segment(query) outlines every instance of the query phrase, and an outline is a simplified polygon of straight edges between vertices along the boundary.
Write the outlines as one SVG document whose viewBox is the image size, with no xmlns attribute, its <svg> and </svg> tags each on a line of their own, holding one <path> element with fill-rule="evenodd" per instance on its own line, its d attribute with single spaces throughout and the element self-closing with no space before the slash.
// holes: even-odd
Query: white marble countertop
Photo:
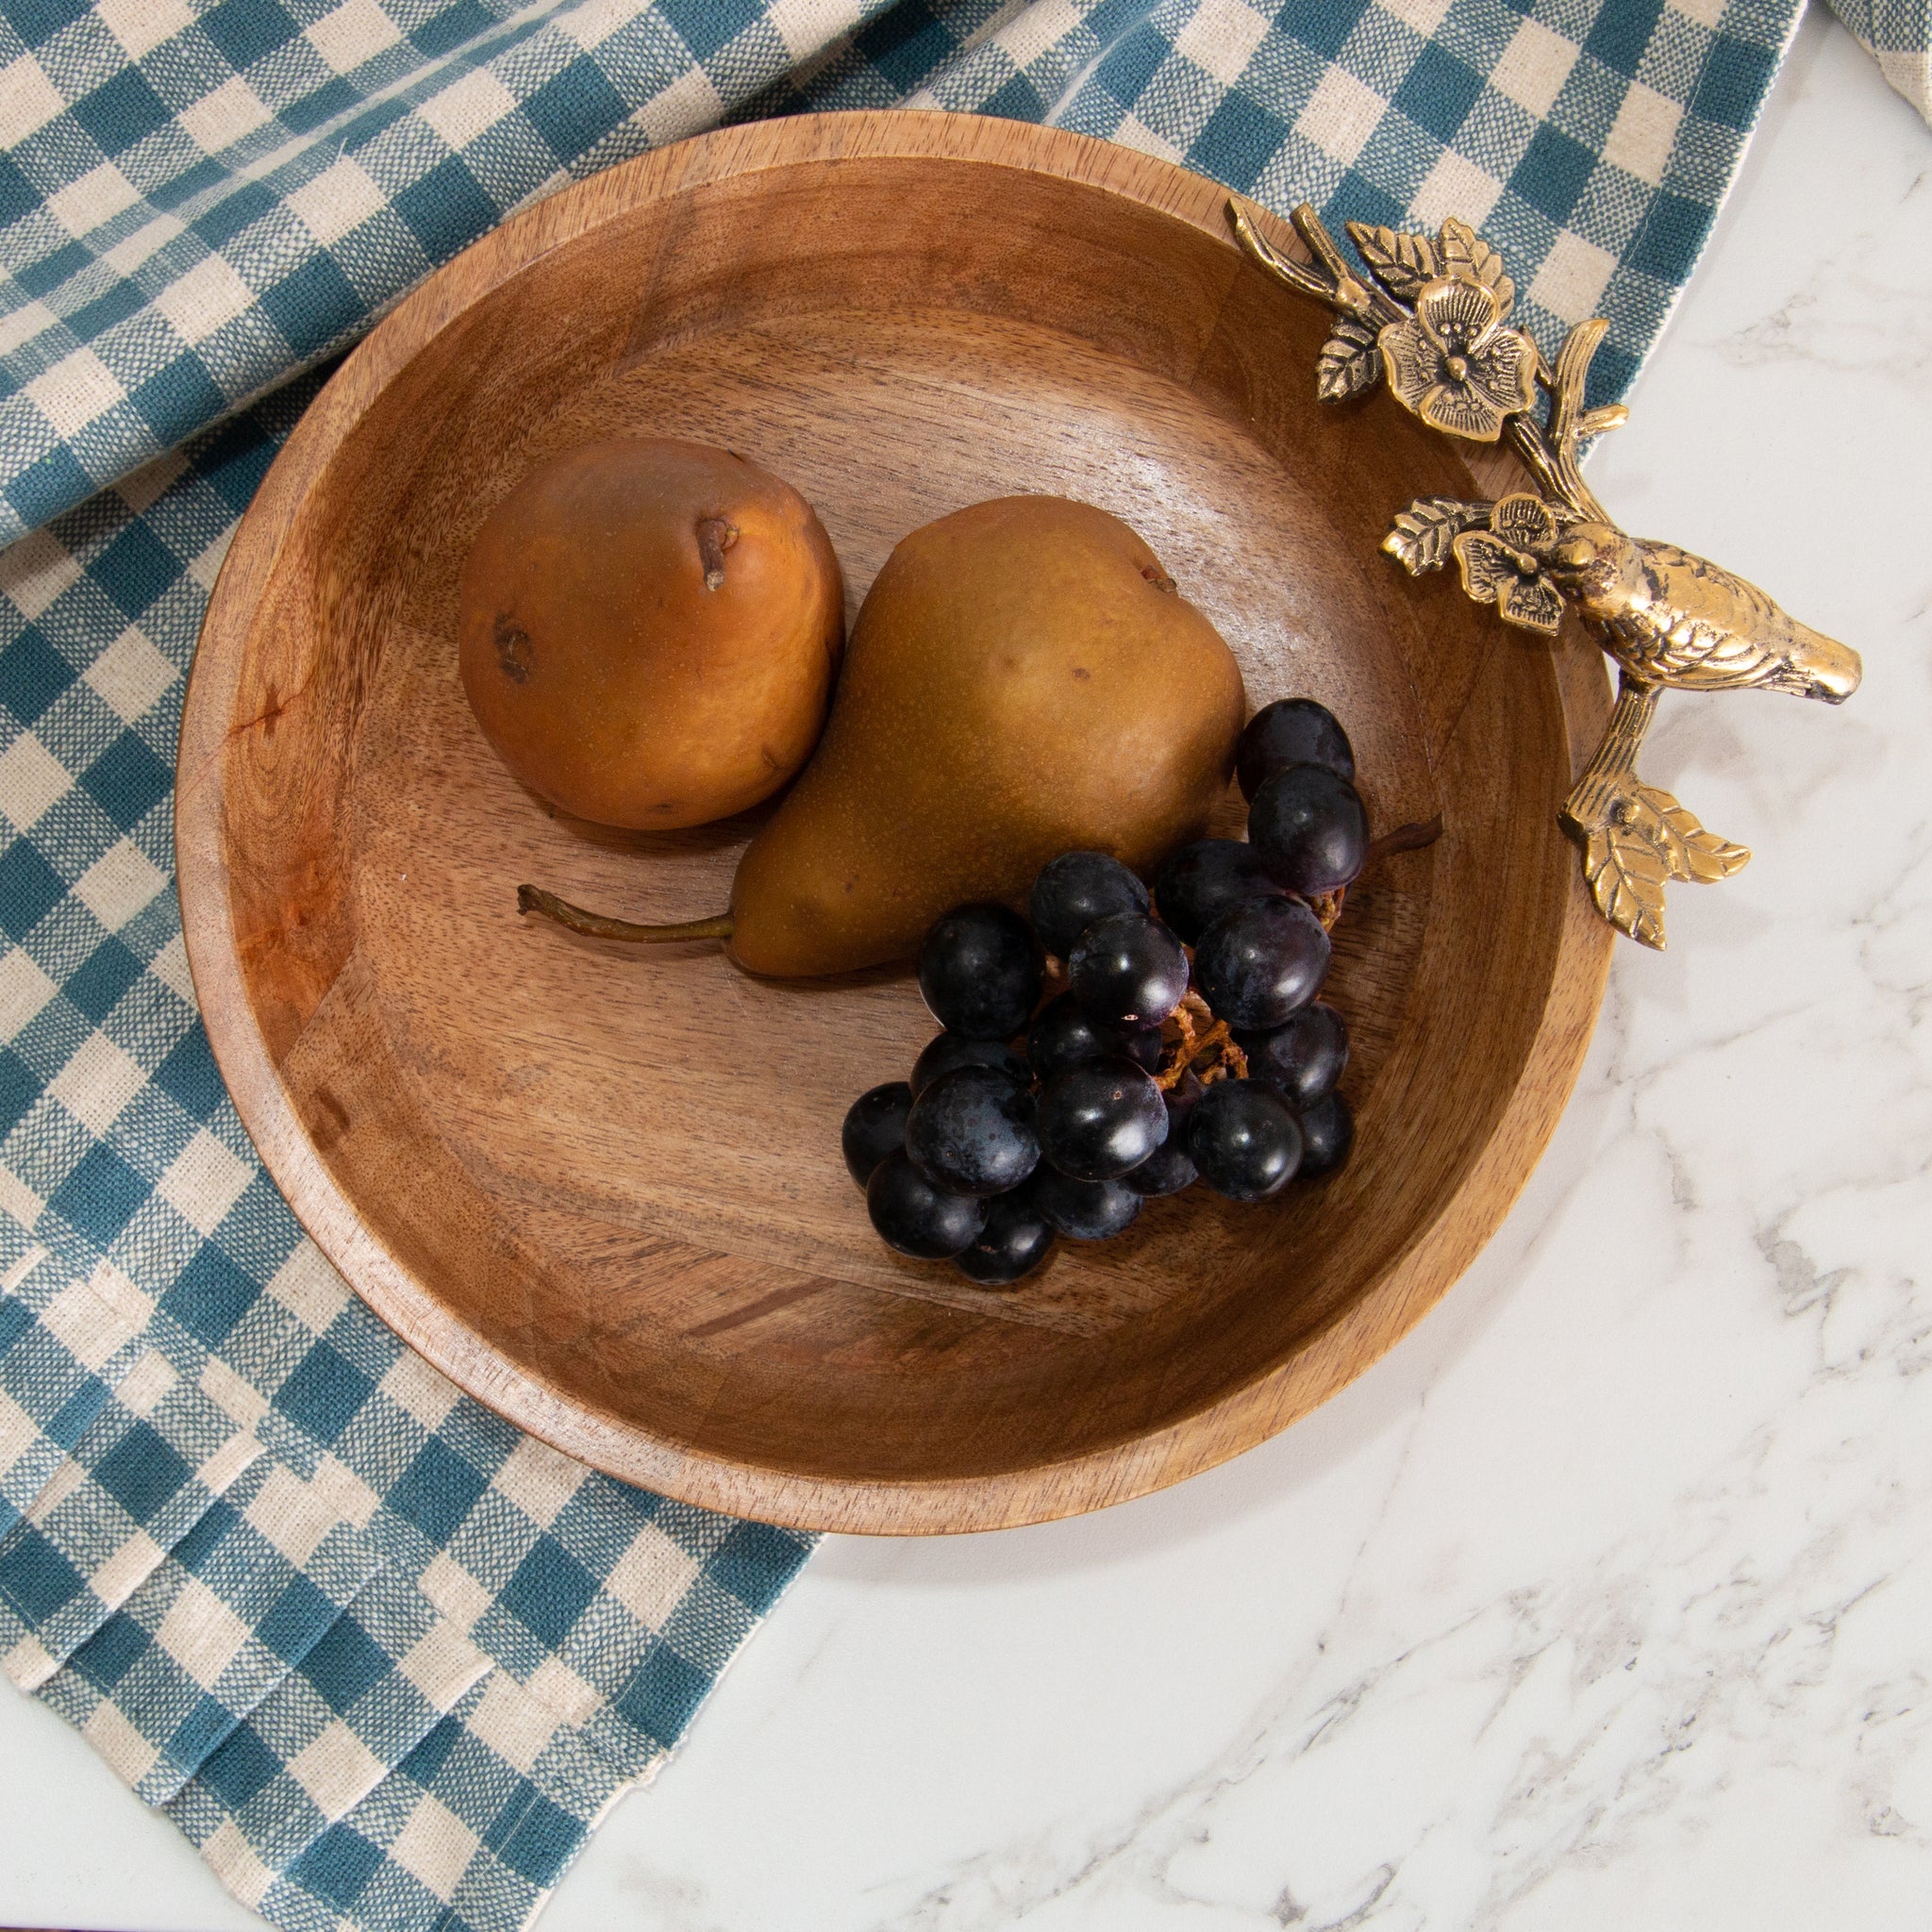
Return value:
<svg viewBox="0 0 1932 1932">
<path fill-rule="evenodd" d="M 1932 1920 L 1932 1286 L 1917 1279 L 1932 1222 L 1932 136 L 1839 26 L 1816 10 L 1800 34 L 1708 254 L 1591 481 L 1627 523 L 1721 559 L 1866 656 L 1865 688 L 1841 713 L 1774 697 L 1667 698 L 1644 769 L 1757 857 L 1724 887 L 1673 891 L 1669 955 L 1620 946 L 1596 1041 L 1571 1108 L 1514 1215 L 1450 1297 L 1390 1357 L 1311 1419 L 1228 1467 L 1141 1502 L 1056 1526 L 933 1542 L 830 1540 L 717 1693 L 658 1786 L 623 1803 L 552 1902 L 543 1932 L 1257 1932 L 1857 1928 Z M 0 1923 L 155 1932 L 255 1927 L 165 1822 L 145 1812 L 51 1712 L 0 1691 Z"/>
</svg>

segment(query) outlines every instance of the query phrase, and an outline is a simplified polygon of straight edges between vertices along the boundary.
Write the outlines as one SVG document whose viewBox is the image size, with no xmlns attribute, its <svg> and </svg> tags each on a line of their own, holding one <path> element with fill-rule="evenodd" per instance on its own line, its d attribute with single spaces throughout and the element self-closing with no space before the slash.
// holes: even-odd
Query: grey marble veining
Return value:
<svg viewBox="0 0 1932 1932">
<path fill-rule="evenodd" d="M 1591 482 L 1630 526 L 1711 555 L 1866 655 L 1866 686 L 1841 712 L 1769 696 L 1666 697 L 1644 770 L 1757 857 L 1725 886 L 1673 889 L 1669 954 L 1622 947 L 1586 1073 L 1553 1145 L 1504 1230 L 1435 1314 L 1375 1370 L 1284 1438 L 1177 1491 L 1058 1526 L 924 1544 L 833 1540 L 718 1694 L 660 1786 L 623 1806 L 556 1897 L 547 1932 L 1265 1932 L 1868 1928 L 1932 1918 L 1932 137 L 1837 26 L 1807 21 L 1708 255 L 1633 400 L 1633 424 L 1591 455 Z M 0 1919 L 158 1928 L 247 1924 L 189 1853 L 45 1712 L 0 1699 Z"/>
</svg>

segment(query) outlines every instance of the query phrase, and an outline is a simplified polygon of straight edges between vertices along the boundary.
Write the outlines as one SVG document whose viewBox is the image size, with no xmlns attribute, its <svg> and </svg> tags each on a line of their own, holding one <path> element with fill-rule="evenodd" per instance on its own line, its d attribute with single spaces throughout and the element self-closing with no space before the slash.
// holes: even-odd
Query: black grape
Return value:
<svg viewBox="0 0 1932 1932">
<path fill-rule="evenodd" d="M 1029 912 L 1040 941 L 1048 950 L 1064 960 L 1088 926 L 1111 914 L 1146 910 L 1149 903 L 1147 889 L 1130 870 L 1110 856 L 1093 851 L 1070 851 L 1052 859 L 1038 875 L 1029 899 Z"/>
<path fill-rule="evenodd" d="M 1025 921 L 1005 905 L 979 902 L 952 909 L 931 926 L 919 952 L 918 970 L 921 991 L 930 1010 L 944 1028 L 974 1040 L 1007 1040 L 1025 1027 L 1039 998 L 1041 966 L 1039 947 Z"/>
<path fill-rule="evenodd" d="M 1070 990 L 1081 1008 L 1103 1022 L 1138 1026 L 1158 1025 L 1175 1009 L 1188 989 L 1189 962 L 1180 941 L 1160 922 L 1144 913 L 1128 912 L 1103 919 L 1088 928 L 1067 959 Z"/>
<path fill-rule="evenodd" d="M 1167 1138 L 1150 1157 L 1123 1177 L 1125 1185 L 1143 1198 L 1162 1197 L 1180 1192 L 1194 1183 L 1199 1174 L 1188 1150 L 1187 1123 L 1201 1091 L 1200 1083 L 1191 1074 L 1162 1096 L 1170 1118 Z M 1180 1086 L 1191 1083 L 1194 1091 L 1183 1095 Z"/>
<path fill-rule="evenodd" d="M 1264 1031 L 1236 1029 L 1234 1038 L 1247 1058 L 1249 1074 L 1278 1092 L 1298 1112 L 1333 1091 L 1348 1062 L 1349 1040 L 1345 1024 L 1337 1009 L 1318 1000 L 1295 1012 L 1279 1027 Z"/>
<path fill-rule="evenodd" d="M 1254 846 L 1239 841 L 1215 839 L 1194 841 L 1176 854 L 1157 876 L 1155 893 L 1160 918 L 1185 944 L 1196 945 L 1204 932 L 1226 910 L 1251 898 L 1286 896 L 1286 889 L 1273 878 Z"/>
<path fill-rule="evenodd" d="M 1158 1069 L 1162 1047 L 1159 1026 L 1133 1028 L 1100 1022 L 1085 1011 L 1071 994 L 1063 994 L 1045 1005 L 1034 1021 L 1027 1039 L 1027 1058 L 1034 1073 L 1043 1081 L 1071 1066 L 1111 1056 L 1124 1056 L 1151 1072 Z"/>
<path fill-rule="evenodd" d="M 1120 1057 L 1070 1067 L 1045 1085 L 1039 1101 L 1038 1132 L 1041 1154 L 1060 1172 L 1084 1180 L 1103 1180 L 1122 1176 L 1146 1159 L 1166 1138 L 1169 1118 L 1161 1091 L 1145 1070 Z"/>
<path fill-rule="evenodd" d="M 1291 891 L 1312 898 L 1334 891 L 1353 881 L 1366 861 L 1369 835 L 1366 808 L 1352 783 L 1320 765 L 1301 764 L 1277 768 L 1261 785 L 1250 806 L 1248 837 L 1274 876 Z"/>
<path fill-rule="evenodd" d="M 950 1193 L 987 1197 L 1006 1192 L 1024 1182 L 1040 1158 L 1033 1095 L 997 1067 L 963 1066 L 935 1077 L 914 1099 L 907 1121 L 904 1147 L 914 1167 L 935 1186 Z"/>
<path fill-rule="evenodd" d="M 1019 1280 L 1044 1260 L 1053 1246 L 1055 1232 L 1034 1200 L 1030 1187 L 995 1197 L 988 1205 L 987 1222 L 979 1237 L 955 1257 L 955 1264 L 966 1276 L 983 1286 L 1003 1288 Z"/>
<path fill-rule="evenodd" d="M 1215 1015 L 1235 1029 L 1260 1030 L 1279 1026 L 1316 995 L 1327 972 L 1330 951 L 1328 937 L 1311 910 L 1297 899 L 1252 900 L 1224 914 L 1203 937 L 1194 956 L 1194 983 Z"/>
<path fill-rule="evenodd" d="M 1284 764 L 1307 763 L 1324 767 L 1345 780 L 1354 781 L 1355 763 L 1348 737 L 1331 712 L 1311 699 L 1275 701 L 1256 713 L 1243 730 L 1237 748 L 1237 778 L 1243 797 L 1252 800 L 1266 776 Z"/>
<path fill-rule="evenodd" d="M 867 1210 L 876 1231 L 895 1250 L 918 1259 L 945 1259 L 956 1256 L 981 1233 L 988 1214 L 985 1201 L 939 1190 L 920 1174 L 903 1149 L 888 1156 L 874 1172 L 867 1187 Z"/>
<path fill-rule="evenodd" d="M 972 1040 L 951 1032 L 941 1032 L 930 1041 L 916 1060 L 909 1079 L 910 1092 L 916 1098 L 929 1083 L 942 1074 L 969 1065 L 993 1068 L 1006 1074 L 1021 1087 L 1031 1083 L 1026 1060 L 1000 1041 Z"/>
<path fill-rule="evenodd" d="M 1042 1162 L 1028 1190 L 1036 1208 L 1056 1231 L 1073 1240 L 1091 1241 L 1108 1240 L 1124 1231 L 1140 1213 L 1142 1198 L 1119 1180 L 1088 1181 L 1069 1176 Z"/>
<path fill-rule="evenodd" d="M 1204 1181 L 1220 1193 L 1238 1201 L 1258 1201 L 1277 1192 L 1295 1174 L 1303 1152 L 1303 1134 L 1293 1115 L 1279 1098 L 1254 1080 L 1223 1080 L 1208 1086 L 1188 1121 L 1189 1150 Z"/>
<path fill-rule="evenodd" d="M 914 1095 L 907 1082 L 893 1082 L 873 1088 L 854 1102 L 845 1118 L 841 1132 L 841 1147 L 846 1165 L 857 1184 L 863 1190 L 879 1162 L 903 1145 L 907 1117 Z"/>
<path fill-rule="evenodd" d="M 1302 1177 L 1315 1177 L 1334 1172 L 1345 1164 L 1353 1144 L 1354 1125 L 1352 1110 L 1340 1091 L 1333 1091 L 1303 1111 L 1300 1118 L 1305 1145 L 1299 1173 Z"/>
</svg>

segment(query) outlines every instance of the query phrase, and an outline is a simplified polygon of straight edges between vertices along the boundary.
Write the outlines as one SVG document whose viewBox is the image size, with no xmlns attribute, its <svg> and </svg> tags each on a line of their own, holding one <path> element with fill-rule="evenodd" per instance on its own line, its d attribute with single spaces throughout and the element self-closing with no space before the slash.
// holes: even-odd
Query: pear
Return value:
<svg viewBox="0 0 1932 1932">
<path fill-rule="evenodd" d="M 843 581 L 829 541 L 810 505 L 785 482 L 734 453 L 673 439 L 618 439 L 569 450 L 529 472 L 484 521 L 466 561 L 459 592 L 458 665 L 465 692 L 485 737 L 522 783 L 574 816 L 607 825 L 658 830 L 694 825 L 741 811 L 777 791 L 808 759 L 820 734 L 843 641 Z"/>
<path fill-rule="evenodd" d="M 738 963 L 760 975 L 824 975 L 908 957 L 940 913 L 967 901 L 995 899 L 1022 908 L 1039 869 L 1066 849 L 1103 850 L 1144 875 L 1202 832 L 1227 786 L 1246 707 L 1240 666 L 1210 622 L 1183 597 L 1148 545 L 1124 523 L 1093 506 L 1041 494 L 978 503 L 920 528 L 897 544 L 860 608 L 823 738 L 800 777 L 740 859 L 727 916 L 673 927 L 638 926 L 591 915 L 526 886 L 519 903 L 583 930 L 618 939 L 724 938 Z"/>
</svg>

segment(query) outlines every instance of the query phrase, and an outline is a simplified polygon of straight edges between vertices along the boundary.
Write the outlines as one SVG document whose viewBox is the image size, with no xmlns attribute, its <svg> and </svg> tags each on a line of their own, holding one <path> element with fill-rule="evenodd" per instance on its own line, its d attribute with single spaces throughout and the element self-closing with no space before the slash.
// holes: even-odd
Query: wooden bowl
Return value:
<svg viewBox="0 0 1932 1932">
<path fill-rule="evenodd" d="M 375 1310 L 458 1383 L 519 1424 L 611 1473 L 695 1503 L 793 1525 L 890 1533 L 979 1529 L 1075 1513 L 1172 1483 L 1259 1441 L 1338 1390 L 1418 1321 L 1490 1236 L 1541 1151 L 1571 1087 L 1600 1000 L 1610 936 L 1590 910 L 1556 810 L 1607 705 L 1599 653 L 1570 637 L 1555 650 L 1500 627 L 1444 575 L 1411 583 L 1376 546 L 1412 494 L 1478 495 L 1456 453 L 1382 397 L 1337 410 L 1314 400 L 1324 317 L 1244 262 L 1227 234 L 1222 189 L 1161 161 L 1060 131 L 955 115 L 822 116 L 722 130 L 596 176 L 510 221 L 428 281 L 349 358 L 291 436 L 243 521 L 210 603 L 188 696 L 177 778 L 179 878 L 189 954 L 217 1061 L 269 1169 L 321 1247 Z M 1257 1208 L 1190 1191 L 1104 1246 L 1064 1242 L 1041 1276 L 1001 1293 L 886 1250 L 841 1163 L 839 1127 L 852 1097 L 904 1072 L 933 1027 L 906 970 L 808 983 L 754 980 L 702 945 L 638 953 L 518 918 L 520 880 L 634 918 L 684 918 L 722 908 L 746 821 L 659 836 L 604 833 L 556 820 L 511 780 L 475 729 L 456 676 L 458 570 L 480 520 L 535 460 L 625 431 L 722 443 L 792 481 L 819 508 L 858 601 L 901 535 L 968 502 L 1029 490 L 1089 499 L 1129 520 L 1239 653 L 1251 703 L 1312 692 L 1345 721 L 1377 824 L 1442 813 L 1445 834 L 1350 895 L 1330 989 L 1353 1025 L 1357 1153 L 1342 1174 Z"/>
</svg>

